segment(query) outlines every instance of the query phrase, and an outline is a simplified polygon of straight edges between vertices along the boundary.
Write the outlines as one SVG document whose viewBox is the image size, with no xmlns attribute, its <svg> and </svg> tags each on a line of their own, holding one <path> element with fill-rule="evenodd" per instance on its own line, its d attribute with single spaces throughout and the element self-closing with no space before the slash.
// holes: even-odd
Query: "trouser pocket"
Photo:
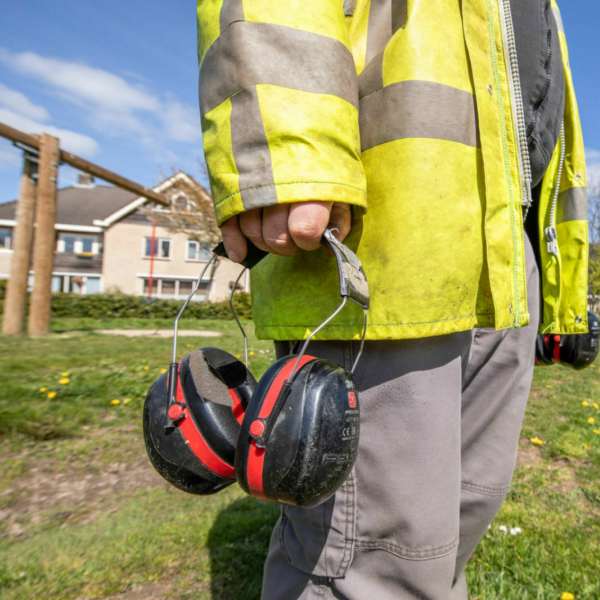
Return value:
<svg viewBox="0 0 600 600">
<path fill-rule="evenodd" d="M 324 503 L 314 508 L 308 509 L 287 505 L 283 505 L 279 534 L 280 546 L 288 562 L 296 568 L 313 575 L 332 578 L 344 577 L 353 559 L 357 512 L 356 491 L 356 480 L 352 472 L 336 494 Z"/>
</svg>

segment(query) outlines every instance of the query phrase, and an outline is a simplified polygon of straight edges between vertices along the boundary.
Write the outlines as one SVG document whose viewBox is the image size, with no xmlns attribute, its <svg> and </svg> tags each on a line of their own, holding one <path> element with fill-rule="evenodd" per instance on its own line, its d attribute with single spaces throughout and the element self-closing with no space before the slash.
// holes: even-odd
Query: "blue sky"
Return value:
<svg viewBox="0 0 600 600">
<path fill-rule="evenodd" d="M 160 180 L 161 170 L 169 174 L 172 163 L 198 176 L 202 154 L 197 99 L 197 79 L 195 2 L 191 0 L 51 0 L 22 0 L 18 2 L 3 2 L 0 24 L 0 120 L 28 132 L 48 131 L 61 137 L 63 147 L 145 185 L 152 186 Z M 561 8 L 570 48 L 570 56 L 582 119 L 589 161 L 600 174 L 600 46 L 598 42 L 600 23 L 600 3 L 596 0 L 563 0 Z M 0 203 L 17 197 L 21 164 L 20 153 L 7 141 L 0 138 Z M 60 187 L 74 183 L 77 174 L 69 167 L 61 167 L 59 182 Z"/>
</svg>

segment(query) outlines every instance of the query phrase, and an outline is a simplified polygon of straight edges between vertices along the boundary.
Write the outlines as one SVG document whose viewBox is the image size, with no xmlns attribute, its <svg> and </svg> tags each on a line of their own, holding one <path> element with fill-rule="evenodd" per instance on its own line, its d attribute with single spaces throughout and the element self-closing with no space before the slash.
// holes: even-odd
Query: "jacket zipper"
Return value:
<svg viewBox="0 0 600 600">
<path fill-rule="evenodd" d="M 547 251 L 549 254 L 558 255 L 559 253 L 558 249 L 556 223 L 556 210 L 560 188 L 565 159 L 566 149 L 566 143 L 564 121 L 561 127 L 559 142 L 560 146 L 560 154 L 556 184 L 552 201 L 550 205 L 550 212 L 548 226 L 545 230 L 545 234 L 547 245 Z"/>
<path fill-rule="evenodd" d="M 532 193 L 531 189 L 532 179 L 530 161 L 527 140 L 524 111 L 518 66 L 518 61 L 511 10 L 509 0 L 500 0 L 502 29 L 508 60 L 507 66 L 509 78 L 513 110 L 513 117 L 515 121 L 519 162 L 522 184 L 522 205 L 525 209 L 525 218 L 532 202 Z"/>
</svg>

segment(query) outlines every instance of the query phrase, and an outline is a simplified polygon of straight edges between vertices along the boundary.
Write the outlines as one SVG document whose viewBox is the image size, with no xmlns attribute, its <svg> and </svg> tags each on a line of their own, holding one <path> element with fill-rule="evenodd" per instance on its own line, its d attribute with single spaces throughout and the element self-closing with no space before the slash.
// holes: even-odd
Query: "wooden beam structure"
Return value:
<svg viewBox="0 0 600 600">
<path fill-rule="evenodd" d="M 22 334 L 26 311 L 27 292 L 34 226 L 34 219 L 37 190 L 33 176 L 37 170 L 37 159 L 25 153 L 23 171 L 21 178 L 19 196 L 16 208 L 16 225 L 14 230 L 10 278 L 8 281 L 4 303 L 4 311 L 2 325 L 2 332 L 5 336 Z"/>
<path fill-rule="evenodd" d="M 169 200 L 162 194 L 138 184 L 137 183 L 99 166 L 69 152 L 62 150 L 60 152 L 60 162 L 64 162 L 81 171 L 88 173 L 116 186 L 146 198 L 164 206 L 169 206 Z M 40 146 L 40 139 L 35 136 L 30 135 L 15 129 L 5 124 L 0 123 L 0 136 L 15 142 L 29 147 L 38 150 Z"/>
<path fill-rule="evenodd" d="M 30 304 L 28 330 L 31 335 L 44 335 L 48 333 L 50 325 L 51 299 L 51 288 L 55 243 L 55 234 L 56 196 L 59 153 L 59 139 L 48 134 L 42 134 L 39 144 L 39 163 L 37 204 L 35 216 L 37 227 L 34 238 L 33 262 L 34 284 Z"/>
<path fill-rule="evenodd" d="M 31 335 L 43 335 L 49 332 L 50 320 L 52 275 L 55 245 L 56 185 L 59 164 L 64 163 L 121 188 L 164 206 L 170 206 L 166 196 L 66 151 L 60 149 L 58 139 L 47 134 L 40 136 L 27 134 L 0 122 L 0 136 L 10 140 L 25 151 L 25 156 L 39 160 L 38 186 L 32 180 L 34 164 L 31 160 L 26 161 L 21 182 L 20 196 L 17 206 L 13 253 L 10 278 L 7 288 L 3 315 L 2 334 L 15 335 L 22 332 L 25 315 L 32 242 L 34 239 L 33 260 L 34 283 L 29 312 L 28 330 Z M 34 214 L 37 227 L 34 235 Z"/>
</svg>

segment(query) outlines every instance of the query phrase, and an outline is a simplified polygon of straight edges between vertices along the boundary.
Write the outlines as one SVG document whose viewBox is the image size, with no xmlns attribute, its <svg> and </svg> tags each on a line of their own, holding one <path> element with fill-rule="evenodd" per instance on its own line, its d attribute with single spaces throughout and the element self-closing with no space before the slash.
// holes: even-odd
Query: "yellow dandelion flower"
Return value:
<svg viewBox="0 0 600 600">
<path fill-rule="evenodd" d="M 250 351 L 249 354 L 251 356 L 253 356 L 255 354 L 254 351 Z"/>
<path fill-rule="evenodd" d="M 223 325 L 223 328 L 228 328 L 228 325 Z"/>
<path fill-rule="evenodd" d="M 125 398 L 123 401 L 124 404 L 126 404 L 130 402 L 131 402 L 131 398 Z"/>
<path fill-rule="evenodd" d="M 587 407 L 591 406 L 590 405 L 588 401 L 582 401 L 582 406 Z"/>
<path fill-rule="evenodd" d="M 591 424 L 594 424 L 595 422 L 595 418 L 591 417 L 587 419 L 587 422 Z"/>
<path fill-rule="evenodd" d="M 594 409 L 599 409 L 600 407 L 597 403 L 593 403 L 592 405 Z"/>
<path fill-rule="evenodd" d="M 584 450 L 589 450 L 590 446 L 586 444 L 584 444 L 583 447 Z"/>
<path fill-rule="evenodd" d="M 69 376 L 69 372 L 65 372 L 67 371 L 61 373 L 61 377 L 67 377 Z"/>
<path fill-rule="evenodd" d="M 160 373 L 163 374 L 167 372 L 167 369 L 165 368 L 163 368 Z"/>
<path fill-rule="evenodd" d="M 52 399 L 56 397 L 57 393 L 56 391 L 50 391 L 49 393 L 48 391 L 47 397 L 48 399 Z"/>
<path fill-rule="evenodd" d="M 59 384 L 64 385 L 71 383 L 69 378 L 62 378 L 59 380 Z"/>
<path fill-rule="evenodd" d="M 561 596 L 561 600 L 575 600 L 575 596 L 572 593 L 568 592 L 563 592 Z"/>
<path fill-rule="evenodd" d="M 550 389 L 553 387 L 550 385 L 546 385 L 546 388 Z"/>
<path fill-rule="evenodd" d="M 193 344 L 186 344 L 186 348 L 192 348 L 194 347 Z"/>
<path fill-rule="evenodd" d="M 144 370 L 146 371 L 149 370 L 149 366 L 144 366 L 143 369 Z"/>
<path fill-rule="evenodd" d="M 540 446 L 544 444 L 543 440 L 535 437 L 530 439 L 531 443 L 532 443 L 536 445 L 540 445 Z"/>
<path fill-rule="evenodd" d="M 111 404 L 115 406 L 120 404 L 120 400 L 118 399 L 113 399 L 111 402 Z"/>
<path fill-rule="evenodd" d="M 39 392 L 41 393 L 45 393 L 47 391 L 47 387 L 41 387 L 40 389 L 39 387 Z"/>
</svg>

